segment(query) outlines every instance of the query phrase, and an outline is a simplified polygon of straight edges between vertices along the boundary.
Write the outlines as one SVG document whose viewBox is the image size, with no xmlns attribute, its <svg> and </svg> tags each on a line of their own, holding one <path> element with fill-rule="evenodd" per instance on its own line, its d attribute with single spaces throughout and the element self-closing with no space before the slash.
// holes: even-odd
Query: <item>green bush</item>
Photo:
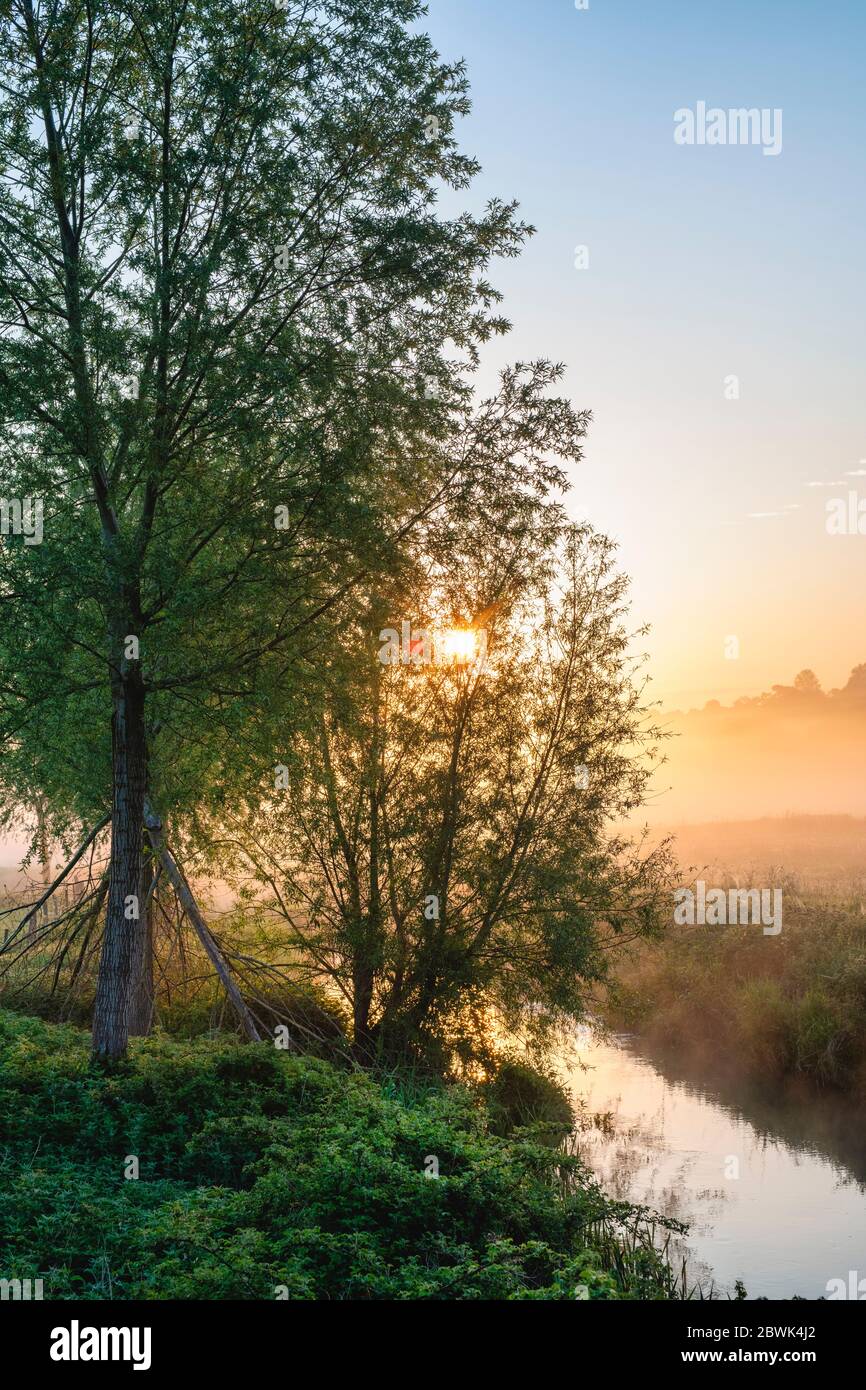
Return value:
<svg viewBox="0 0 866 1390">
<path fill-rule="evenodd" d="M 0 1239 L 5 1277 L 43 1277 L 46 1297 L 56 1299 L 270 1299 L 275 1297 L 361 1299 L 573 1298 L 579 1284 L 594 1298 L 673 1297 L 671 1274 L 645 1234 L 641 1213 L 607 1200 L 580 1164 L 523 1135 L 497 1137 L 478 1095 L 456 1085 L 429 1088 L 409 1100 L 388 1093 L 374 1078 L 324 1062 L 223 1038 L 181 1042 L 160 1037 L 135 1041 L 128 1061 L 107 1070 L 90 1064 L 88 1037 L 75 1028 L 0 1012 Z M 138 1180 L 123 1176 L 133 1154 L 139 1161 Z"/>
<path fill-rule="evenodd" d="M 516 1058 L 507 1058 L 499 1066 L 493 1078 L 484 1088 L 493 1133 L 506 1136 L 526 1127 L 534 1129 L 537 1137 L 545 1142 L 559 1144 L 574 1126 L 574 1116 L 568 1092 L 552 1072 L 533 1067 Z"/>
</svg>

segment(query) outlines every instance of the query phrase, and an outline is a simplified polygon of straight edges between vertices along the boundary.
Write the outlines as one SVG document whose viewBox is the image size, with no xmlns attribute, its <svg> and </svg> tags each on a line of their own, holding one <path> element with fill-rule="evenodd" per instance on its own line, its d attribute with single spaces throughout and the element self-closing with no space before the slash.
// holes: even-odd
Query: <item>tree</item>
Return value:
<svg viewBox="0 0 866 1390">
<path fill-rule="evenodd" d="M 285 719 L 294 687 L 341 600 L 363 576 L 394 567 L 404 532 L 441 505 L 455 474 L 443 451 L 452 412 L 467 401 L 462 368 L 486 337 L 505 328 L 483 273 L 492 256 L 515 254 L 526 232 L 511 207 L 494 202 L 482 217 L 437 218 L 434 182 L 463 188 L 476 168 L 455 147 L 452 124 L 467 105 L 464 72 L 439 62 L 427 38 L 411 28 L 421 11 L 417 0 L 292 0 L 274 4 L 251 0 L 61 0 L 44 9 L 29 0 L 8 0 L 0 12 L 0 412 L 0 480 L 4 494 L 45 504 L 43 543 L 12 536 L 3 544 L 0 723 L 6 787 L 35 786 L 59 824 L 90 826 L 111 806 L 111 862 L 94 1022 L 94 1051 L 109 1058 L 124 1052 L 146 927 L 140 909 L 145 798 L 157 799 L 160 819 L 198 795 L 219 797 L 205 782 L 233 732 L 270 701 Z"/>
<path fill-rule="evenodd" d="M 846 684 L 840 693 L 846 698 L 861 699 L 866 697 L 866 663 L 861 663 L 853 668 Z"/>
<path fill-rule="evenodd" d="M 795 690 L 802 693 L 812 695 L 819 695 L 822 693 L 820 683 L 813 670 L 807 668 L 799 672 L 795 678 L 794 685 Z"/>
<path fill-rule="evenodd" d="M 236 867 L 245 861 L 266 891 L 267 909 L 287 924 L 301 974 L 330 983 L 352 1010 L 355 1052 L 367 1061 L 375 1056 L 477 1056 L 493 1009 L 507 1026 L 544 1036 L 561 1020 L 581 1018 L 592 986 L 605 978 L 610 944 L 652 932 L 668 899 L 670 879 L 666 845 L 648 852 L 617 829 L 639 806 L 658 755 L 658 738 L 629 655 L 629 635 L 623 624 L 626 580 L 613 569 L 613 546 L 587 528 L 573 529 L 561 540 L 553 573 L 542 537 L 526 569 L 533 579 L 505 585 L 498 525 L 487 538 L 470 528 L 476 556 L 462 571 L 461 593 L 440 574 L 412 598 L 418 615 L 407 659 L 383 665 L 391 650 L 378 638 L 401 626 L 395 616 L 344 653 L 328 710 L 280 794 L 235 825 Z M 447 635 L 456 621 L 465 633 L 486 629 L 486 660 L 428 661 L 418 630 Z"/>
</svg>

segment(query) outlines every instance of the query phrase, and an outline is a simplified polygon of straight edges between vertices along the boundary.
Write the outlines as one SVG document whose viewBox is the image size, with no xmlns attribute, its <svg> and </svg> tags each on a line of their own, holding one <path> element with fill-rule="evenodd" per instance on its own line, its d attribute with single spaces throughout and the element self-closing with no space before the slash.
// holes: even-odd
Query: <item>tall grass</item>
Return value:
<svg viewBox="0 0 866 1390">
<path fill-rule="evenodd" d="M 662 942 L 642 947 L 620 970 L 606 1017 L 613 1025 L 635 1029 L 662 1043 L 691 1046 L 728 1057 L 732 1064 L 748 1073 L 769 1078 L 800 1077 L 822 1086 L 866 1094 L 866 904 L 860 880 L 854 877 L 831 887 L 809 887 L 787 875 L 783 887 L 783 924 L 779 936 L 764 936 L 760 926 L 671 926 Z M 780 877 L 768 878 L 766 869 L 753 883 L 780 882 Z M 713 886 L 728 887 L 728 882 L 716 880 Z"/>
</svg>

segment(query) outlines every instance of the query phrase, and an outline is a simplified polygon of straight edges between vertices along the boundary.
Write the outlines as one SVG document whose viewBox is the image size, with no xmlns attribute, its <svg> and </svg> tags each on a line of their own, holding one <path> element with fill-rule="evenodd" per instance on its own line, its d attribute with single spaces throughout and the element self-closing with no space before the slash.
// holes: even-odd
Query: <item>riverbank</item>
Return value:
<svg viewBox="0 0 866 1390">
<path fill-rule="evenodd" d="M 830 1088 L 866 1098 L 866 910 L 861 879 L 809 887 L 776 870 L 775 875 L 746 881 L 782 883 L 783 927 L 775 936 L 754 925 L 672 925 L 661 942 L 644 945 L 620 966 L 605 1016 L 612 1028 L 637 1031 L 651 1043 L 691 1051 L 704 1066 L 716 1067 L 728 1052 L 738 1073 L 766 1080 L 804 1080 L 819 1088 Z M 719 876 L 719 887 L 733 886 L 735 880 Z"/>
<path fill-rule="evenodd" d="M 674 1274 L 652 1243 L 650 1225 L 630 1204 L 608 1200 L 584 1163 L 522 1133 L 500 1134 L 479 1093 L 458 1085 L 412 1085 L 395 1077 L 378 1079 L 314 1058 L 287 1055 L 271 1045 L 244 1045 L 224 1036 L 182 1042 L 159 1036 L 133 1042 L 128 1060 L 108 1070 L 93 1067 L 84 1030 L 0 1011 L 0 1244 L 4 1279 L 43 1279 L 45 1299 L 533 1299 L 668 1299 L 678 1296 Z"/>
</svg>

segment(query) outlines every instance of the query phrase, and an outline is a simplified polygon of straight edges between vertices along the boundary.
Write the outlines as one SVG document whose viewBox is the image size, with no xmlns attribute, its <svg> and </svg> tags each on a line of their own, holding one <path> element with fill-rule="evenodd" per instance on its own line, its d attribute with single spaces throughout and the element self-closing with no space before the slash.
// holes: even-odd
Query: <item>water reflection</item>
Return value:
<svg viewBox="0 0 866 1390">
<path fill-rule="evenodd" d="M 687 1259 L 689 1282 L 715 1283 L 717 1293 L 733 1292 L 735 1280 L 742 1280 L 750 1297 L 824 1297 L 828 1280 L 847 1277 L 851 1269 L 866 1277 L 866 1131 L 862 1111 L 837 1099 L 780 1090 L 769 1094 L 723 1073 L 699 1077 L 687 1061 L 647 1049 L 634 1037 L 621 1036 L 600 1041 L 583 1031 L 566 1077 L 584 1116 L 578 1149 L 612 1195 L 640 1203 L 691 1225 L 687 1240 L 673 1251 Z"/>
</svg>

